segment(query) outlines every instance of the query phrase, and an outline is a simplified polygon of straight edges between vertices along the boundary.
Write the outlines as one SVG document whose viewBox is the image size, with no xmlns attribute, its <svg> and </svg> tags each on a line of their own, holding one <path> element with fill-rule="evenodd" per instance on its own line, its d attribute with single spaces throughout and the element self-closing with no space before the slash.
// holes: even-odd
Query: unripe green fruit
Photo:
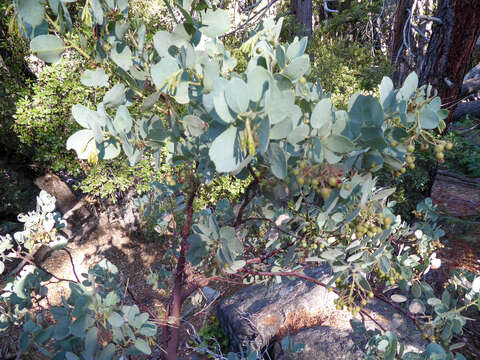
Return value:
<svg viewBox="0 0 480 360">
<path fill-rule="evenodd" d="M 374 162 L 370 164 L 370 168 L 373 169 L 378 165 Z"/>
<path fill-rule="evenodd" d="M 453 146 L 453 143 L 449 142 L 447 142 L 445 146 L 446 150 L 452 150 Z"/>
<path fill-rule="evenodd" d="M 302 76 L 299 80 L 299 81 L 302 85 L 306 84 L 307 81 L 305 77 Z"/>
<path fill-rule="evenodd" d="M 390 143 L 391 146 L 394 147 L 398 146 L 399 143 L 395 140 L 392 140 Z"/>
<path fill-rule="evenodd" d="M 331 193 L 331 189 L 329 188 L 324 187 L 320 189 L 320 195 L 321 195 L 323 199 L 327 199 L 330 195 Z"/>
<path fill-rule="evenodd" d="M 349 184 L 345 184 L 344 186 L 345 190 L 349 191 L 351 189 L 351 185 Z"/>
<path fill-rule="evenodd" d="M 373 298 L 374 296 L 374 294 L 371 290 L 368 294 L 369 299 L 370 298 Z"/>
<path fill-rule="evenodd" d="M 406 172 L 406 168 L 402 167 L 402 169 L 400 171 L 401 174 L 404 174 Z"/>
<path fill-rule="evenodd" d="M 375 235 L 372 231 L 367 231 L 367 236 L 371 238 Z"/>
<path fill-rule="evenodd" d="M 366 306 L 367 304 L 367 302 L 364 298 L 361 302 L 362 307 L 363 306 Z"/>
<path fill-rule="evenodd" d="M 440 153 L 444 151 L 444 145 L 442 144 L 438 144 L 440 145 L 436 145 L 434 149 L 435 152 Z"/>
<path fill-rule="evenodd" d="M 440 160 L 444 159 L 444 153 L 442 152 L 437 152 L 435 155 L 436 159 Z"/>
<path fill-rule="evenodd" d="M 302 161 L 299 163 L 299 167 L 302 169 L 304 169 L 307 165 L 306 161 Z"/>
<path fill-rule="evenodd" d="M 386 217 L 384 220 L 384 224 L 386 225 L 390 225 L 392 223 L 392 219 L 390 217 Z"/>
<path fill-rule="evenodd" d="M 335 187 L 337 184 L 337 178 L 332 176 L 333 177 L 329 177 L 328 182 L 328 183 L 331 187 Z"/>
<path fill-rule="evenodd" d="M 293 170 L 293 174 L 296 176 L 300 175 L 300 169 L 296 168 Z"/>
<path fill-rule="evenodd" d="M 415 146 L 413 145 L 408 145 L 406 149 L 407 149 L 407 152 L 412 153 L 414 152 L 415 148 Z"/>
<path fill-rule="evenodd" d="M 298 178 L 297 176 L 297 182 L 299 185 L 303 185 L 305 182 L 305 178 L 303 176 L 299 176 Z"/>
<path fill-rule="evenodd" d="M 409 164 L 409 168 L 412 169 L 416 168 L 415 167 L 415 164 L 411 163 L 413 164 Z"/>
</svg>

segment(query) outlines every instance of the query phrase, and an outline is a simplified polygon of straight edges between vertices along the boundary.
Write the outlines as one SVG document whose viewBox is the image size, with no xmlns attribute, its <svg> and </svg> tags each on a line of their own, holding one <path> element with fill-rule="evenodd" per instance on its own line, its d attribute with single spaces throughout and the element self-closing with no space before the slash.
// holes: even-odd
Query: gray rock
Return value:
<svg viewBox="0 0 480 360">
<path fill-rule="evenodd" d="M 339 360 L 350 360 L 362 358 L 362 352 L 354 348 L 355 344 L 350 332 L 348 330 L 336 329 L 325 326 L 318 326 L 303 329 L 290 338 L 295 343 L 302 343 L 304 346 L 302 353 L 287 354 L 282 351 L 281 346 L 281 341 L 276 342 L 273 346 L 273 355 L 274 359 L 283 360 L 291 359 L 296 360 L 305 359 L 328 360 L 332 359 Z"/>
<path fill-rule="evenodd" d="M 233 351 L 238 351 L 241 347 L 245 348 L 249 346 L 258 350 L 268 345 L 271 339 L 282 329 L 288 327 L 289 322 L 295 321 L 295 314 L 302 313 L 317 316 L 326 310 L 326 304 L 333 304 L 336 295 L 328 292 L 325 288 L 303 280 L 289 280 L 284 277 L 282 283 L 271 286 L 255 285 L 242 290 L 228 298 L 221 301 L 218 307 L 218 318 L 224 332 L 229 335 Z M 331 278 L 329 266 L 323 266 L 308 274 L 323 282 L 328 282 Z"/>
<path fill-rule="evenodd" d="M 293 338 L 295 342 L 306 342 L 305 355 L 299 355 L 298 359 L 313 359 L 309 354 L 315 354 L 315 359 L 331 359 L 334 353 L 336 359 L 348 359 L 348 350 L 354 345 L 353 331 L 350 324 L 352 317 L 348 311 L 336 310 L 334 302 L 337 295 L 329 292 L 323 287 L 300 279 L 286 281 L 270 287 L 255 285 L 242 290 L 221 302 L 218 307 L 218 317 L 222 328 L 229 336 L 233 352 L 248 346 L 258 351 L 272 344 L 272 340 L 289 331 L 297 331 Z M 374 299 L 368 303 L 365 309 L 375 321 L 365 316 L 365 325 L 367 329 L 379 328 L 378 324 L 386 330 L 395 331 L 401 340 L 406 343 L 406 351 L 419 351 L 424 345 L 421 332 L 417 330 L 413 322 L 384 302 Z M 308 275 L 326 283 L 331 279 L 330 266 L 324 265 Z M 282 356 L 277 343 L 277 356 Z M 310 327 L 312 330 L 302 329 L 305 327 Z"/>
<path fill-rule="evenodd" d="M 293 343 L 301 343 L 305 346 L 303 352 L 295 354 L 289 354 L 290 358 L 294 360 L 327 359 L 332 359 L 332 354 L 335 354 L 335 359 L 357 359 L 361 358 L 361 353 L 360 349 L 365 345 L 365 339 L 357 337 L 349 325 L 343 321 L 352 319 L 351 314 L 345 311 L 334 311 L 333 314 L 343 320 L 331 326 L 317 326 L 303 329 L 291 337 Z M 375 321 L 367 317 L 364 320 L 364 324 L 367 330 L 380 329 L 378 324 L 388 331 L 389 330 L 395 332 L 399 338 L 399 340 L 405 344 L 405 352 L 420 352 L 427 344 L 422 338 L 422 334 L 415 326 L 412 321 L 402 314 L 396 311 L 390 305 L 376 299 L 369 302 L 365 308 L 367 312 Z M 281 349 L 281 340 L 276 340 L 272 346 L 274 354 L 274 359 L 287 360 L 287 355 Z M 357 316 L 357 319 L 361 320 L 361 316 Z"/>
<path fill-rule="evenodd" d="M 203 287 L 201 290 L 207 301 L 208 302 L 214 301 L 219 295 L 220 294 L 219 291 L 216 290 L 210 287 Z"/>
</svg>

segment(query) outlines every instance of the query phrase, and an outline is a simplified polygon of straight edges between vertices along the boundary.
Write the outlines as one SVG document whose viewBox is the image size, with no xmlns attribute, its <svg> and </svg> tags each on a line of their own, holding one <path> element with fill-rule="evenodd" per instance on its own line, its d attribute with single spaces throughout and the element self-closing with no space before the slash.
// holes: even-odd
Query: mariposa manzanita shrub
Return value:
<svg viewBox="0 0 480 360">
<path fill-rule="evenodd" d="M 175 204 L 159 214 L 159 220 L 171 217 L 168 237 L 172 242 L 171 255 L 175 259 L 170 299 L 166 305 L 166 315 L 158 334 L 168 360 L 177 358 L 183 303 L 199 289 L 214 281 L 227 278 L 248 283 L 279 280 L 284 276 L 301 276 L 305 268 L 325 261 L 331 265 L 333 278 L 326 286 L 339 295 L 337 305 L 358 314 L 369 298 L 377 297 L 393 303 L 415 322 L 431 342 L 422 354 L 405 354 L 394 332 L 371 333 L 365 352 L 369 358 L 440 359 L 462 359 L 458 344 L 448 345 L 454 334 L 461 334 L 465 319 L 459 311 L 475 303 L 476 299 L 452 298 L 448 292 L 438 299 L 422 277 L 429 269 L 438 265 L 434 252 L 443 233 L 437 226 L 432 203 L 427 201 L 417 208 L 425 220 L 412 229 L 393 214 L 385 201 L 395 190 L 376 186 L 375 172 L 385 167 L 399 176 L 414 164 L 412 154 L 416 145 L 444 146 L 429 132 L 442 126 L 447 114 L 431 86 L 418 86 L 418 77 L 412 72 L 399 90 L 388 77 L 381 81 L 379 98 L 357 94 L 350 99 L 347 111 L 336 109 L 319 84 L 307 80 L 310 70 L 306 37 L 283 45 L 279 40 L 282 21 L 265 20 L 240 47 L 249 60 L 245 72 L 235 73 L 236 61 L 224 47 L 220 38 L 231 28 L 226 10 L 209 8 L 204 2 L 175 4 L 183 15 L 172 32 L 158 31 L 150 42 L 141 22 L 128 22 L 126 1 L 91 1 L 85 3 L 83 20 L 94 28 L 95 48 L 82 48 L 82 52 L 99 62 L 116 66 L 116 75 L 122 80 L 111 87 L 94 110 L 78 103 L 72 107 L 72 116 L 83 128 L 67 139 L 67 147 L 76 151 L 79 158 L 95 163 L 100 159 L 109 160 L 123 152 L 133 167 L 147 150 L 160 160 L 165 147 L 169 153 L 167 160 L 174 165 L 182 164 L 185 170 L 155 184 L 159 200 Z M 32 26 L 25 26 L 32 51 L 49 63 L 58 60 L 65 47 L 80 47 L 71 38 L 48 34 L 47 24 L 59 34 L 71 31 L 64 2 L 49 1 L 49 9 L 56 17 L 45 17 L 41 1 L 15 2 L 20 21 Z M 239 205 L 222 198 L 214 208 L 196 208 L 195 203 L 202 188 L 224 173 L 250 181 Z M 77 347 L 61 348 L 73 358 L 94 358 L 83 350 L 93 344 L 89 320 L 74 335 L 72 329 L 84 312 L 72 316 L 73 323 L 61 323 L 75 336 Z M 109 73 L 99 66 L 82 74 L 87 84 L 93 86 L 109 86 Z M 123 356 L 122 337 L 114 336 L 109 343 L 95 348 L 108 354 L 95 357 L 104 359 Z M 130 334 L 131 351 L 150 352 L 147 342 L 136 343 L 141 337 Z M 87 298 L 109 296 L 104 292 L 89 292 L 87 283 L 78 286 Z M 82 312 L 95 311 L 97 305 L 85 299 Z M 388 300 L 381 290 L 389 284 L 395 292 Z M 184 104 L 189 111 L 179 116 L 174 103 Z M 474 280 L 473 291 L 478 297 L 478 280 Z M 141 104 L 140 111 L 130 111 L 135 104 Z M 356 330 L 366 332 L 359 324 L 354 323 Z"/>
</svg>

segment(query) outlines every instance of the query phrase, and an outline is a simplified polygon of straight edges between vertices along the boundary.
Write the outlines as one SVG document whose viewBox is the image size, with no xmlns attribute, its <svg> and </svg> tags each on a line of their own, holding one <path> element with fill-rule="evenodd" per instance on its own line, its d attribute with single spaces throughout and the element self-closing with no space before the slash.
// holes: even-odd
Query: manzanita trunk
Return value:
<svg viewBox="0 0 480 360">
<path fill-rule="evenodd" d="M 430 39 L 427 52 L 422 62 L 419 66 L 419 74 L 420 84 L 430 83 L 436 88 L 444 104 L 456 102 L 461 92 L 464 76 L 468 72 L 477 40 L 480 34 L 480 0 L 438 0 L 435 17 L 441 19 L 442 23 L 435 23 L 432 35 Z M 447 120 L 447 124 L 453 120 L 453 111 Z"/>
</svg>

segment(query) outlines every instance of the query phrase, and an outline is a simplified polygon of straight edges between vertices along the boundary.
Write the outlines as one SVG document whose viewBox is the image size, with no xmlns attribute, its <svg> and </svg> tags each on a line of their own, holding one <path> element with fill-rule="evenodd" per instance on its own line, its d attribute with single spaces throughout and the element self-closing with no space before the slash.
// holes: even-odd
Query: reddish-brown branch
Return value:
<svg viewBox="0 0 480 360">
<path fill-rule="evenodd" d="M 280 248 L 272 251 L 264 255 L 260 256 L 250 259 L 246 260 L 246 264 L 262 263 L 263 261 L 280 253 L 283 251 L 288 250 L 295 242 L 289 242 L 284 245 Z M 278 231 L 290 236 L 299 239 L 297 240 L 302 240 L 305 236 L 305 234 L 299 235 L 290 232 L 283 229 L 275 224 L 273 220 L 266 218 L 254 217 L 252 218 L 248 218 L 240 221 L 239 225 L 245 223 L 249 221 L 266 221 L 271 223 Z"/>
<path fill-rule="evenodd" d="M 72 256 L 69 250 L 65 248 L 61 249 L 66 252 L 70 260 L 70 262 L 72 267 L 72 271 L 78 283 L 80 283 L 81 282 L 76 272 L 76 271 Z"/>
<path fill-rule="evenodd" d="M 272 276 L 291 277 L 297 277 L 324 287 L 327 288 L 327 284 L 316 279 L 300 273 L 296 272 L 275 272 L 259 271 L 255 271 L 244 268 L 240 271 L 247 273 L 251 275 L 265 276 L 274 277 Z M 340 294 L 339 290 L 332 289 L 335 293 Z"/>
<path fill-rule="evenodd" d="M 405 315 L 407 317 L 414 322 L 418 329 L 420 325 L 420 324 L 418 320 L 415 316 L 410 315 L 407 311 L 403 309 L 399 306 L 385 298 L 383 295 L 380 295 L 375 293 L 375 298 L 376 298 L 388 304 L 398 311 Z"/>
<path fill-rule="evenodd" d="M 167 347 L 167 360 L 177 360 L 177 351 L 179 343 L 179 330 L 182 304 L 185 298 L 183 293 L 183 289 L 185 285 L 186 273 L 185 271 L 187 262 L 186 255 L 189 246 L 187 240 L 191 229 L 193 218 L 193 204 L 197 189 L 195 185 L 194 188 L 188 199 L 186 209 L 186 219 L 181 233 L 180 252 L 176 268 L 173 291 L 173 298 L 170 307 L 169 305 L 167 314 L 170 327 L 165 328 L 168 330 L 164 335 L 168 344 Z"/>
<path fill-rule="evenodd" d="M 55 275 L 31 259 L 30 259 L 28 255 L 24 256 L 20 254 L 18 254 L 18 255 L 14 257 L 21 259 L 26 263 L 28 263 L 36 267 L 58 281 L 59 282 L 66 282 L 79 283 L 78 277 L 77 278 L 78 281 L 62 278 Z"/>
<path fill-rule="evenodd" d="M 245 195 L 244 200 L 240 208 L 235 221 L 234 225 L 235 227 L 239 225 L 242 221 L 243 213 L 245 209 L 248 205 L 253 199 L 256 195 L 255 191 L 250 197 L 249 195 L 250 191 L 252 191 L 255 186 L 259 183 L 259 180 L 252 168 L 250 164 L 249 163 L 248 168 L 254 179 L 250 182 L 245 191 Z"/>
<path fill-rule="evenodd" d="M 363 314 L 364 315 L 366 316 L 371 320 L 384 332 L 387 330 L 379 323 L 368 313 L 365 310 L 361 309 L 360 312 L 362 315 L 362 321 L 364 322 Z"/>
</svg>

